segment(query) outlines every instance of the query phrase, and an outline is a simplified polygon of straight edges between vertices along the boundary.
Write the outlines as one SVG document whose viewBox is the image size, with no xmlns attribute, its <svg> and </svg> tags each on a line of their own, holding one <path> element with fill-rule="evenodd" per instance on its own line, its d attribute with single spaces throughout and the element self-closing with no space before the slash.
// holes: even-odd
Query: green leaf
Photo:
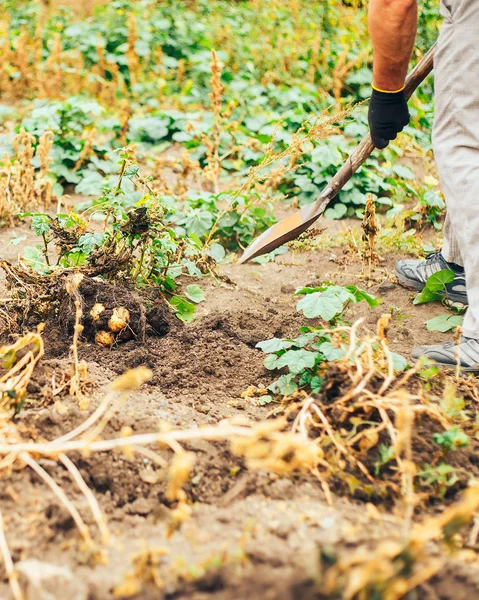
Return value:
<svg viewBox="0 0 479 600">
<path fill-rule="evenodd" d="M 197 284 L 193 284 L 187 286 L 185 293 L 186 297 L 190 300 L 195 303 L 199 303 L 205 301 L 205 293 Z"/>
<path fill-rule="evenodd" d="M 403 179 L 409 180 L 413 180 L 414 178 L 414 174 L 412 170 L 408 167 L 404 165 L 397 164 L 392 166 L 392 168 L 395 174 Z"/>
<path fill-rule="evenodd" d="M 269 385 L 267 389 L 278 395 L 286 396 L 291 394 L 298 389 L 298 385 L 293 381 L 295 375 L 291 374 L 281 376 L 281 377 L 276 381 Z"/>
<path fill-rule="evenodd" d="M 403 371 L 407 368 L 408 364 L 407 360 L 401 355 L 393 352 L 391 354 L 392 358 L 393 366 L 396 371 Z"/>
<path fill-rule="evenodd" d="M 382 301 L 374 296 L 355 286 L 351 285 L 352 286 L 346 286 L 346 289 L 350 291 L 355 297 L 355 302 L 359 302 L 363 300 L 367 302 L 370 307 L 376 307 L 380 305 Z"/>
<path fill-rule="evenodd" d="M 23 242 L 27 239 L 27 236 L 25 235 L 22 236 L 14 237 L 9 241 L 10 246 L 11 245 L 16 246 Z"/>
<path fill-rule="evenodd" d="M 78 240 L 78 246 L 84 253 L 88 255 L 92 253 L 95 248 L 100 247 L 104 240 L 104 234 L 99 232 L 93 233 L 87 233 L 81 236 Z"/>
<path fill-rule="evenodd" d="M 274 370 L 278 368 L 277 363 L 279 358 L 276 354 L 272 354 L 268 356 L 267 356 L 264 361 L 264 367 L 268 370 Z"/>
<path fill-rule="evenodd" d="M 316 330 L 314 331 L 307 331 L 294 340 L 294 346 L 298 348 L 302 348 L 307 346 L 307 345 L 320 338 L 325 341 L 321 336 L 321 330 Z M 313 344 L 313 349 L 317 349 Z"/>
<path fill-rule="evenodd" d="M 284 255 L 290 251 L 287 246 L 284 245 L 270 252 L 258 257 L 254 258 L 251 262 L 258 264 L 265 264 L 273 261 L 278 256 Z"/>
<path fill-rule="evenodd" d="M 281 357 L 279 357 L 275 364 L 277 369 L 288 366 L 290 373 L 295 374 L 300 372 L 306 368 L 312 368 L 315 364 L 318 354 L 307 350 L 301 349 L 296 350 L 294 349 L 286 351 Z"/>
<path fill-rule="evenodd" d="M 430 276 L 426 282 L 426 286 L 430 291 L 435 292 L 439 291 L 444 289 L 445 285 L 453 282 L 455 277 L 454 271 L 446 269 L 437 272 Z"/>
<path fill-rule="evenodd" d="M 311 378 L 310 383 L 311 391 L 314 393 L 319 393 L 323 380 L 323 378 L 316 375 Z"/>
<path fill-rule="evenodd" d="M 271 395 L 263 395 L 265 396 L 261 396 L 258 400 L 258 404 L 261 406 L 263 406 L 269 404 L 273 401 L 273 399 Z"/>
<path fill-rule="evenodd" d="M 34 270 L 40 272 L 44 271 L 46 266 L 45 257 L 43 253 L 39 248 L 28 246 L 24 248 L 22 255 L 23 260 Z"/>
<path fill-rule="evenodd" d="M 132 179 L 139 171 L 139 166 L 136 164 L 134 164 L 129 166 L 125 169 L 124 176 L 130 179 Z"/>
<path fill-rule="evenodd" d="M 426 322 L 426 326 L 429 331 L 438 331 L 443 333 L 454 330 L 459 326 L 462 326 L 463 321 L 463 317 L 456 315 L 443 314 L 433 318 Z"/>
<path fill-rule="evenodd" d="M 308 318 L 313 318 L 320 317 L 326 321 L 330 321 L 342 312 L 343 308 L 343 303 L 337 295 L 332 294 L 328 294 L 325 292 L 317 292 L 307 295 L 297 303 L 297 310 L 302 312 Z"/>
<path fill-rule="evenodd" d="M 337 203 L 334 207 L 331 207 L 325 210 L 324 217 L 328 219 L 337 220 L 342 219 L 346 214 L 348 210 L 346 205 L 341 203 Z"/>
<path fill-rule="evenodd" d="M 187 323 L 191 322 L 194 318 L 194 314 L 196 309 L 194 305 L 189 302 L 185 299 L 179 296 L 173 296 L 169 301 L 171 306 L 175 309 L 177 317 L 184 322 Z"/>
<path fill-rule="evenodd" d="M 444 269 L 437 272 L 430 276 L 426 282 L 425 287 L 414 299 L 414 304 L 418 305 L 421 304 L 437 300 L 442 298 L 439 292 L 446 289 L 445 286 L 454 281 L 455 275 L 453 271 L 448 269 Z"/>
<path fill-rule="evenodd" d="M 294 341 L 274 337 L 274 338 L 261 342 L 257 343 L 255 347 L 261 350 L 265 353 L 268 354 L 274 353 L 283 350 L 288 349 L 295 345 Z"/>
<path fill-rule="evenodd" d="M 431 190 L 425 193 L 423 197 L 423 201 L 429 206 L 442 210 L 446 207 L 445 203 L 441 197 L 438 193 Z"/>
<path fill-rule="evenodd" d="M 101 194 L 101 190 L 105 183 L 105 179 L 102 175 L 95 171 L 91 170 L 87 170 L 83 172 L 83 176 L 80 182 L 76 185 L 75 190 L 75 194 L 80 194 L 86 196 L 97 196 Z"/>
<path fill-rule="evenodd" d="M 214 217 L 211 213 L 204 211 L 197 211 L 191 213 L 184 219 L 182 223 L 189 233 L 195 234 L 200 238 L 204 237 L 211 229 L 214 221 Z"/>
<path fill-rule="evenodd" d="M 10 370 L 14 365 L 16 363 L 17 357 L 15 350 L 11 349 L 1 357 L 1 360 L 0 364 L 2 368 L 6 370 Z"/>
<path fill-rule="evenodd" d="M 51 229 L 50 224 L 50 219 L 48 215 L 36 215 L 32 217 L 31 228 L 35 231 L 36 235 L 40 236 L 48 233 Z"/>
<path fill-rule="evenodd" d="M 343 358 L 345 355 L 345 350 L 342 348 L 336 348 L 332 346 L 331 342 L 325 342 L 319 345 L 318 349 L 324 356 L 327 361 L 334 361 Z"/>
<path fill-rule="evenodd" d="M 466 447 L 469 443 L 469 439 L 467 435 L 463 432 L 456 425 L 450 429 L 442 434 L 438 433 L 433 435 L 433 441 L 438 444 L 442 446 L 444 450 L 455 450 L 458 448 Z"/>
<path fill-rule="evenodd" d="M 224 248 L 221 244 L 217 243 L 212 243 L 207 252 L 207 254 L 213 258 L 217 263 L 221 261 L 225 258 L 226 254 L 226 252 Z"/>
<path fill-rule="evenodd" d="M 435 301 L 441 299 L 442 297 L 438 292 L 432 291 L 426 287 L 418 294 L 417 294 L 413 301 L 413 305 L 418 305 Z"/>
<path fill-rule="evenodd" d="M 324 286 L 320 286 L 322 287 L 317 287 L 313 288 L 309 287 L 305 287 L 297 289 L 294 293 L 294 295 L 304 295 L 324 291 Z"/>
</svg>

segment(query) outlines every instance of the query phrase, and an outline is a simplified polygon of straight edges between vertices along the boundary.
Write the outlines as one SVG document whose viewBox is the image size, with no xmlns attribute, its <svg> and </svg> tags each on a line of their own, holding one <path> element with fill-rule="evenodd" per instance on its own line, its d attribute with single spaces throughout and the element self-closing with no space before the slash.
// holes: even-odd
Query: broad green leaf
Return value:
<svg viewBox="0 0 479 600">
<path fill-rule="evenodd" d="M 261 342 L 257 343 L 255 347 L 261 350 L 265 353 L 268 354 L 274 353 L 283 350 L 288 349 L 295 345 L 294 341 L 274 337 L 274 338 Z"/>
<path fill-rule="evenodd" d="M 454 271 L 446 269 L 445 270 L 441 270 L 435 273 L 429 277 L 426 283 L 426 287 L 433 292 L 436 292 L 444 289 L 445 285 L 453 282 L 455 277 Z"/>
<path fill-rule="evenodd" d="M 432 291 L 429 288 L 425 287 L 421 292 L 417 294 L 413 301 L 413 305 L 418 305 L 435 301 L 441 299 L 442 297 L 438 292 Z"/>
<path fill-rule="evenodd" d="M 40 236 L 45 234 L 49 232 L 51 228 L 50 225 L 50 218 L 46 215 L 36 215 L 32 217 L 31 228 L 35 231 L 36 235 Z"/>
<path fill-rule="evenodd" d="M 269 385 L 267 389 L 271 391 L 276 394 L 286 396 L 291 394 L 298 389 L 298 385 L 293 381 L 294 375 L 292 374 L 282 376 L 276 381 Z"/>
<path fill-rule="evenodd" d="M 342 219 L 346 215 L 347 211 L 347 206 L 341 203 L 338 203 L 333 207 L 326 209 L 324 213 L 324 217 L 328 219 L 337 220 Z"/>
<path fill-rule="evenodd" d="M 320 330 L 317 331 L 307 332 L 304 333 L 294 340 L 294 346 L 298 348 L 302 348 L 320 338 L 321 334 Z M 313 348 L 316 349 L 314 346 L 313 344 Z"/>
<path fill-rule="evenodd" d="M 413 180 L 414 178 L 414 174 L 412 170 L 408 167 L 404 165 L 396 164 L 392 166 L 392 168 L 395 174 L 402 178 L 403 179 L 409 180 Z"/>
<path fill-rule="evenodd" d="M 76 185 L 75 190 L 75 194 L 81 194 L 85 196 L 97 196 L 101 194 L 102 187 L 104 186 L 106 182 L 104 177 L 96 171 L 91 170 L 83 171 L 83 176 L 80 182 Z"/>
<path fill-rule="evenodd" d="M 367 302 L 370 307 L 375 307 L 381 304 L 381 300 L 359 288 L 353 285 L 349 286 L 346 286 L 346 289 L 350 291 L 355 297 L 355 302 L 359 302 L 363 300 Z"/>
<path fill-rule="evenodd" d="M 186 297 L 190 300 L 195 303 L 199 303 L 205 301 L 205 293 L 197 284 L 193 284 L 187 286 L 185 293 Z"/>
<path fill-rule="evenodd" d="M 297 303 L 297 310 L 302 312 L 308 318 L 313 318 L 320 317 L 326 321 L 330 321 L 343 311 L 343 303 L 337 295 L 326 294 L 326 292 L 316 292 L 307 295 Z"/>
<path fill-rule="evenodd" d="M 323 293 L 328 297 L 331 296 L 336 296 L 344 303 L 351 301 L 356 302 L 355 294 L 350 291 L 348 287 L 345 287 L 333 285 L 328 285 L 328 286 Z M 354 288 L 356 286 L 350 286 Z"/>
<path fill-rule="evenodd" d="M 196 234 L 199 238 L 203 237 L 210 231 L 214 221 L 214 218 L 212 214 L 206 211 L 200 211 L 196 211 L 191 213 L 184 219 L 182 223 L 188 232 Z"/>
<path fill-rule="evenodd" d="M 426 326 L 429 331 L 438 331 L 443 333 L 454 330 L 459 326 L 462 326 L 463 321 L 463 317 L 456 315 L 443 314 L 433 318 L 426 322 Z"/>
<path fill-rule="evenodd" d="M 324 356 L 327 361 L 334 361 L 342 358 L 345 356 L 345 352 L 344 348 L 336 348 L 332 346 L 331 342 L 325 342 L 319 345 L 318 349 Z"/>
<path fill-rule="evenodd" d="M 213 258 L 216 262 L 220 262 L 221 261 L 225 258 L 226 254 L 226 252 L 224 248 L 221 244 L 217 243 L 212 243 L 207 252 L 207 254 Z"/>
<path fill-rule="evenodd" d="M 22 255 L 22 259 L 34 270 L 39 272 L 43 271 L 46 267 L 45 257 L 43 253 L 39 248 L 28 246 L 24 248 Z"/>
<path fill-rule="evenodd" d="M 437 208 L 441 210 L 446 207 L 445 203 L 441 197 L 437 192 L 430 190 L 424 194 L 423 199 L 425 203 L 429 206 Z"/>
<path fill-rule="evenodd" d="M 176 312 L 176 316 L 181 320 L 186 323 L 191 322 L 194 318 L 195 311 L 196 309 L 194 305 L 189 302 L 185 299 L 179 296 L 173 296 L 169 302 L 174 308 Z"/>
<path fill-rule="evenodd" d="M 265 368 L 269 370 L 275 370 L 277 367 L 278 369 L 277 364 L 279 357 L 275 354 L 271 354 L 265 358 L 264 363 L 263 363 Z"/>
<path fill-rule="evenodd" d="M 99 232 L 93 233 L 87 233 L 81 236 L 78 240 L 78 245 L 82 251 L 87 254 L 91 254 L 95 248 L 99 247 L 103 242 L 104 238 L 104 234 Z"/>
<path fill-rule="evenodd" d="M 304 368 L 312 368 L 315 364 L 318 354 L 304 349 L 292 349 L 286 351 L 276 362 L 276 368 L 288 367 L 290 372 L 294 374 L 301 372 Z"/>
<path fill-rule="evenodd" d="M 391 353 L 394 369 L 397 371 L 403 371 L 407 368 L 408 364 L 407 360 L 401 355 L 393 352 Z"/>
</svg>

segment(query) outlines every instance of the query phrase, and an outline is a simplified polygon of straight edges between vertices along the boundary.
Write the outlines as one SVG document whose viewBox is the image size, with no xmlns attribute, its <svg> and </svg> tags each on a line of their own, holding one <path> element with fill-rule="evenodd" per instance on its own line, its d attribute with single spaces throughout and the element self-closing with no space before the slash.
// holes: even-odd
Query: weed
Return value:
<svg viewBox="0 0 479 600">
<path fill-rule="evenodd" d="M 459 475 L 457 469 L 445 463 L 441 463 L 436 466 L 426 464 L 423 468 L 423 470 L 418 473 L 418 477 L 422 479 L 426 485 L 430 487 L 439 498 L 443 498 L 449 488 L 455 485 L 459 479 Z"/>
<path fill-rule="evenodd" d="M 467 435 L 463 432 L 456 426 L 443 433 L 434 434 L 433 439 L 434 442 L 441 446 L 445 455 L 451 450 L 455 450 L 459 448 L 463 448 L 469 444 L 469 440 Z"/>
</svg>

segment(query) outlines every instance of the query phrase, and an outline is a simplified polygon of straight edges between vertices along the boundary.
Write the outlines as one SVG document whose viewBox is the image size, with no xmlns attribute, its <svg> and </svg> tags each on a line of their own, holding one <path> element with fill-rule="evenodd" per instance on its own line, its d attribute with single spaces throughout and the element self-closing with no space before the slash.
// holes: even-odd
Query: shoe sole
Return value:
<svg viewBox="0 0 479 600">
<path fill-rule="evenodd" d="M 424 289 L 425 285 L 418 281 L 412 280 L 408 278 L 402 274 L 397 270 L 395 270 L 395 274 L 397 278 L 400 285 L 408 289 L 420 292 Z M 441 291 L 440 295 L 444 296 L 446 302 L 451 303 L 459 304 L 466 307 L 468 306 L 468 303 L 464 301 L 464 296 L 450 292 L 445 293 Z"/>
</svg>

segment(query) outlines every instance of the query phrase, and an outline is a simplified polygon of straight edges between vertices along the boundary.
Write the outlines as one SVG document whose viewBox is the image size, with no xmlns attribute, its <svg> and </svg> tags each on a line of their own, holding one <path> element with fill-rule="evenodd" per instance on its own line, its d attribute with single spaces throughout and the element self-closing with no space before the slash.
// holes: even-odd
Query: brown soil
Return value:
<svg viewBox="0 0 479 600">
<path fill-rule="evenodd" d="M 168 549 L 160 568 L 166 584 L 162 591 L 146 586 L 135 599 L 241 600 L 246 599 L 297 600 L 321 598 L 319 547 L 339 553 L 361 548 L 370 553 L 376 541 L 399 536 L 401 518 L 381 508 L 379 513 L 365 510 L 365 503 L 335 496 L 333 508 L 328 506 L 319 482 L 312 477 L 297 476 L 291 479 L 246 471 L 241 460 L 230 454 L 227 443 L 196 442 L 185 445 L 198 456 L 193 475 L 185 490 L 194 504 L 191 518 L 167 540 L 166 521 L 170 509 L 162 479 L 152 484 L 151 466 L 139 459 L 129 460 L 120 453 L 73 457 L 107 515 L 113 536 L 105 564 L 89 565 L 78 544 L 78 534 L 68 514 L 59 507 L 52 493 L 28 470 L 15 471 L 3 484 L 0 495 L 7 535 L 15 561 L 28 557 L 71 567 L 82 600 L 109 600 L 127 572 L 132 570 L 131 556 L 146 547 Z M 306 321 L 295 309 L 294 289 L 329 279 L 338 284 L 357 284 L 384 299 L 381 306 L 372 310 L 361 304 L 348 308 L 347 318 L 352 321 L 363 315 L 372 333 L 381 314 L 397 306 L 389 337 L 392 350 L 406 356 L 413 345 L 443 341 L 444 334 L 427 332 L 424 322 L 445 310 L 439 305 L 411 306 L 411 293 L 393 284 L 392 269 L 396 256 L 387 256 L 372 285 L 358 279 L 362 267 L 341 249 L 283 256 L 270 264 L 229 265 L 222 269 L 233 283 L 217 285 L 206 279 L 202 286 L 207 292 L 207 301 L 198 307 L 198 318 L 189 326 L 174 322 L 163 330 L 164 311 L 154 305 L 149 317 L 150 331 L 144 342 L 134 337 L 107 350 L 86 342 L 80 344 L 80 358 L 86 360 L 95 389 L 90 411 L 98 404 L 106 384 L 126 369 L 146 364 L 153 372 L 153 379 L 139 392 L 132 395 L 108 427 L 111 434 L 129 426 L 136 432 L 154 431 L 162 421 L 177 427 L 192 427 L 233 418 L 263 419 L 270 411 L 240 397 L 249 385 L 266 386 L 273 376 L 263 368 L 263 355 L 254 345 L 271 337 L 293 336 Z M 62 343 L 51 344 L 31 386 L 32 400 L 20 414 L 18 422 L 47 440 L 67 432 L 86 418 L 74 398 L 63 398 L 61 407 L 36 400 L 51 377 L 69 369 L 67 333 Z M 479 567 L 473 563 L 465 568 L 451 559 L 425 590 L 410 598 L 471 599 L 479 594 Z M 60 465 L 44 459 L 41 464 L 61 485 L 88 520 L 85 502 Z M 479 472 L 471 451 L 456 458 L 470 472 Z M 0 583 L 0 598 L 8 598 L 8 585 Z M 428 431 L 418 431 L 427 445 Z M 60 588 L 55 598 L 66 598 Z"/>
</svg>

